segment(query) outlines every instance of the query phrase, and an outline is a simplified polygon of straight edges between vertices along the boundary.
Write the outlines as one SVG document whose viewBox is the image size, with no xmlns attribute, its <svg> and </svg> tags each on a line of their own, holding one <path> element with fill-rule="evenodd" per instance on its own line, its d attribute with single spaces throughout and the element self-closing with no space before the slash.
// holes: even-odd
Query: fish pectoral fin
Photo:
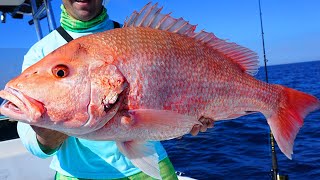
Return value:
<svg viewBox="0 0 320 180">
<path fill-rule="evenodd" d="M 121 153 L 127 157 L 132 163 L 132 164 L 138 168 L 146 174 L 154 178 L 158 179 L 162 179 L 160 175 L 160 171 L 158 163 L 159 158 L 158 154 L 157 154 L 153 143 L 145 141 L 133 141 L 119 142 L 117 141 L 116 143 Z"/>
<path fill-rule="evenodd" d="M 198 124 L 202 126 L 202 124 L 197 117 L 180 114 L 176 112 L 172 111 L 165 110 L 145 109 L 134 109 L 132 110 L 128 110 L 128 113 L 132 120 L 132 124 L 133 128 L 147 129 L 155 135 L 160 135 L 157 139 L 161 139 L 161 137 L 165 137 L 167 139 L 179 137 L 186 134 L 190 132 L 194 125 Z"/>
</svg>

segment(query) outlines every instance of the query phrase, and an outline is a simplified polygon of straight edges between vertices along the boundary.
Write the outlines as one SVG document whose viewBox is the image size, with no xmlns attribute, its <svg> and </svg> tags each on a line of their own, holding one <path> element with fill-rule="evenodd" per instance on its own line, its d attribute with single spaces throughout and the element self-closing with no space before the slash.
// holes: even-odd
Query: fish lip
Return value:
<svg viewBox="0 0 320 180">
<path fill-rule="evenodd" d="M 24 94 L 20 91 L 16 89 L 9 87 L 5 87 L 5 89 L 1 91 L 0 92 L 0 97 L 4 99 L 4 101 L 1 105 L 0 110 L 1 114 L 8 116 L 11 118 L 24 122 L 29 123 L 29 124 L 37 122 L 45 111 L 45 109 L 42 103 Z"/>
</svg>

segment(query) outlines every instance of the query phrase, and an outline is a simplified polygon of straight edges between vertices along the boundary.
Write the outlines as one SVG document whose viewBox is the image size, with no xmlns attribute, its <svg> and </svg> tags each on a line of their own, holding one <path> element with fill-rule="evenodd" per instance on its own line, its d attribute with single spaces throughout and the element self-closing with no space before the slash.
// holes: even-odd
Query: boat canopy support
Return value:
<svg viewBox="0 0 320 180">
<path fill-rule="evenodd" d="M 12 18 L 17 19 L 22 19 L 24 15 L 30 15 L 33 17 L 32 18 L 29 22 L 30 25 L 34 24 L 35 27 L 38 40 L 42 39 L 43 37 L 42 29 L 40 24 L 40 20 L 47 18 L 48 26 L 48 28 L 50 32 L 56 29 L 56 25 L 55 20 L 53 14 L 52 7 L 50 1 L 52 0 L 4 0 L 0 2 L 1 20 L 1 22 L 4 23 L 6 22 L 6 14 L 11 14 Z"/>
</svg>

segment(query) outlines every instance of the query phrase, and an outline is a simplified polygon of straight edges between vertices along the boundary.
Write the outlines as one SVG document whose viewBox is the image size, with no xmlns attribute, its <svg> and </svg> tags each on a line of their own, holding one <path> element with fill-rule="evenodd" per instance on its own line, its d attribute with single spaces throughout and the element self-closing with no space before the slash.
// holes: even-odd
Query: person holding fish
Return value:
<svg viewBox="0 0 320 180">
<path fill-rule="evenodd" d="M 97 141 L 89 140 L 73 137 L 57 131 L 18 122 L 18 133 L 25 147 L 33 154 L 41 158 L 53 157 L 50 167 L 56 171 L 55 179 L 70 179 L 74 180 L 79 178 L 84 179 L 153 179 L 133 165 L 128 158 L 121 153 L 114 141 Z M 62 0 L 63 4 L 61 6 L 61 26 L 73 39 L 83 36 L 112 29 L 118 25 L 108 18 L 107 10 L 104 8 L 102 0 Z M 24 59 L 22 70 L 23 71 L 59 47 L 67 43 L 67 42 L 57 31 L 53 31 L 30 48 Z M 165 150 L 159 141 L 154 141 L 159 163 L 160 172 L 162 179 L 177 179 L 173 166 L 170 161 Z M 209 128 L 213 127 L 213 120 L 203 118 L 200 121 L 203 125 L 194 125 L 190 133 L 193 135 L 197 135 L 199 131 L 204 132 Z"/>
<path fill-rule="evenodd" d="M 0 98 L 7 100 L 0 107 L 0 113 L 18 121 L 18 132 L 26 148 L 36 156 L 44 158 L 54 156 L 50 167 L 58 172 L 55 179 L 177 179 L 172 165 L 164 149 L 159 141 L 177 138 L 189 133 L 196 134 L 212 126 L 214 121 L 233 119 L 254 113 L 262 113 L 268 122 L 279 148 L 288 158 L 292 159 L 294 140 L 306 116 L 313 111 L 320 109 L 320 100 L 315 96 L 277 84 L 270 84 L 259 80 L 254 77 L 260 67 L 256 52 L 235 43 L 225 41 L 206 31 L 195 32 L 196 26 L 190 24 L 182 18 L 174 18 L 169 14 L 161 13 L 162 8 L 157 4 L 148 3 L 138 12 L 134 12 L 124 23 L 123 27 L 114 29 L 115 25 L 108 17 L 101 0 L 63 0 L 61 26 L 68 32 L 54 31 L 33 46 L 26 55 L 21 75 L 9 81 L 0 93 Z M 71 35 L 73 40 L 66 44 L 67 34 Z"/>
</svg>

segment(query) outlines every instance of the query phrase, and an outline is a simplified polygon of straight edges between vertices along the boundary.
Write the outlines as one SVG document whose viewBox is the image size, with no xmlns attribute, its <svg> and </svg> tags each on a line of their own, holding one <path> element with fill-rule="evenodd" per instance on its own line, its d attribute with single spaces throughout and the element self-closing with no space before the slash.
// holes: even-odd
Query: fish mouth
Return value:
<svg viewBox="0 0 320 180">
<path fill-rule="evenodd" d="M 39 119 L 41 119 L 42 114 L 46 111 L 42 103 L 30 97 L 15 89 L 8 87 L 7 86 L 4 90 L 0 91 L 0 97 L 5 100 L 4 101 L 1 105 L 0 109 L 0 113 L 14 120 L 16 120 L 32 124 L 39 121 Z"/>
</svg>

